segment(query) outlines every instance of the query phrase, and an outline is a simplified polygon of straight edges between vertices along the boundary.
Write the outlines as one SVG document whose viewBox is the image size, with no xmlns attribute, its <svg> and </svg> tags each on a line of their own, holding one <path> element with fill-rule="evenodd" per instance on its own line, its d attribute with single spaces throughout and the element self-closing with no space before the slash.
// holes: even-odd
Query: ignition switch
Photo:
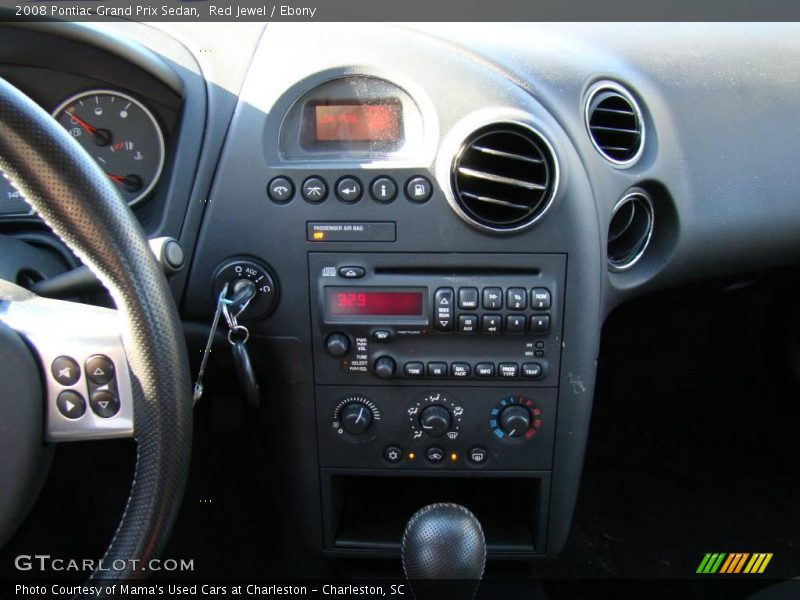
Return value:
<svg viewBox="0 0 800 600">
<path fill-rule="evenodd" d="M 265 317 L 273 311 L 278 297 L 276 280 L 269 268 L 251 259 L 234 258 L 226 261 L 219 266 L 213 277 L 213 298 L 218 298 L 225 284 L 229 283 L 229 289 L 235 292 L 238 288 L 255 286 L 255 295 L 241 315 L 239 315 L 239 320 L 253 320 Z"/>
</svg>

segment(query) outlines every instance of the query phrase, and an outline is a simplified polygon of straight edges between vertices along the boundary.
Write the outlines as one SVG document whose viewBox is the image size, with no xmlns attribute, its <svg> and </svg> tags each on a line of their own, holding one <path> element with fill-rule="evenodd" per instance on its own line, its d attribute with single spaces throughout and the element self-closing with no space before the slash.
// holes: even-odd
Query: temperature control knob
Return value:
<svg viewBox="0 0 800 600">
<path fill-rule="evenodd" d="M 500 415 L 500 427 L 506 434 L 512 437 L 519 437 L 524 435 L 530 427 L 531 423 L 531 413 L 526 407 L 518 405 L 513 405 L 504 409 Z"/>
<path fill-rule="evenodd" d="M 373 415 L 371 409 L 361 402 L 351 402 L 343 407 L 340 412 L 340 417 L 341 427 L 348 433 L 352 435 L 358 435 L 364 432 L 371 426 L 373 419 Z"/>
<path fill-rule="evenodd" d="M 382 356 L 375 361 L 374 366 L 374 374 L 378 377 L 384 379 L 390 378 L 394 375 L 396 368 L 396 362 L 390 357 L 386 356 Z"/>
<path fill-rule="evenodd" d="M 419 419 L 422 430 L 429 435 L 434 437 L 438 437 L 444 434 L 450 427 L 452 419 L 451 413 L 444 406 L 438 405 L 432 405 L 425 408 L 421 413 Z"/>
</svg>

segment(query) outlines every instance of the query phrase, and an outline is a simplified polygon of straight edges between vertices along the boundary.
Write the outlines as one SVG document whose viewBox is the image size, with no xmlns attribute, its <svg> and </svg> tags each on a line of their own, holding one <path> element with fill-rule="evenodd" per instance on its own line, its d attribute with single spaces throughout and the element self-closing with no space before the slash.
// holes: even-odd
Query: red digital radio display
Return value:
<svg viewBox="0 0 800 600">
<path fill-rule="evenodd" d="M 383 316 L 414 317 L 423 316 L 423 291 L 385 291 L 366 289 L 326 288 L 326 302 L 328 314 L 333 317 L 348 316 Z"/>
<path fill-rule="evenodd" d="M 400 137 L 400 103 L 387 101 L 383 103 L 365 104 L 328 104 L 315 106 L 315 138 L 317 142 L 351 141 L 374 142 L 397 142 Z"/>
</svg>

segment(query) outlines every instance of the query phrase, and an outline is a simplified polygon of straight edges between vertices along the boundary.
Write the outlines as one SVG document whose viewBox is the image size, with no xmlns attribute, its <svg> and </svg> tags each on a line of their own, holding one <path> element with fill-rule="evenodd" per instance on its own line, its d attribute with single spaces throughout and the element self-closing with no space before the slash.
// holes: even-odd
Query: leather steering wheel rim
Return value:
<svg viewBox="0 0 800 600">
<path fill-rule="evenodd" d="M 150 249 L 138 221 L 96 163 L 51 116 L 13 86 L 0 78 L 0 167 L 47 224 L 85 264 L 89 265 L 115 299 L 121 321 L 123 343 L 131 370 L 134 396 L 134 435 L 137 445 L 136 465 L 130 495 L 115 534 L 102 558 L 105 565 L 124 559 L 126 568 L 92 572 L 91 578 L 108 580 L 141 579 L 148 575 L 141 567 L 160 555 L 170 533 L 183 496 L 191 455 L 193 406 L 187 354 L 180 319 L 169 286 Z"/>
</svg>

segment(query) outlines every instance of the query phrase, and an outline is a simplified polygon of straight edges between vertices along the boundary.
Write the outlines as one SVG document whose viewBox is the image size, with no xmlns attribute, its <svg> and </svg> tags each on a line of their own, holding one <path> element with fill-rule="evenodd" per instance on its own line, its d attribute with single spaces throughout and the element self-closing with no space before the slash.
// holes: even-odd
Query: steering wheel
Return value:
<svg viewBox="0 0 800 600">
<path fill-rule="evenodd" d="M 127 505 L 103 559 L 104 572 L 93 571 L 91 579 L 140 579 L 147 576 L 145 566 L 162 552 L 180 505 L 189 469 L 193 411 L 187 353 L 179 316 L 167 282 L 149 247 L 139 223 L 95 162 L 54 119 L 21 92 L 0 78 L 0 168 L 58 237 L 96 273 L 116 302 L 117 310 L 40 298 L 10 282 L 0 280 L 0 489 L 0 547 L 18 526 L 38 490 L 31 470 L 45 442 L 134 436 L 137 444 L 136 468 Z"/>
</svg>

